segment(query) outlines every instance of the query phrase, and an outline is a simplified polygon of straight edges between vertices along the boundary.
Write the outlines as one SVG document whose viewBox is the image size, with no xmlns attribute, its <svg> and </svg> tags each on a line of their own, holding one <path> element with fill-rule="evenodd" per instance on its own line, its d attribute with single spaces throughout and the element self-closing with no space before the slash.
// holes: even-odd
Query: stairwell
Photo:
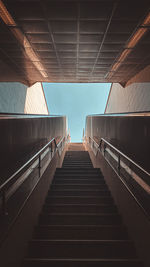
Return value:
<svg viewBox="0 0 150 267">
<path fill-rule="evenodd" d="M 90 159 L 88 151 L 84 151 L 84 146 L 78 144 L 78 152 L 73 146 L 69 146 L 75 151 L 68 150 L 65 155 L 62 168 L 57 168 L 42 211 L 39 218 L 39 222 L 35 229 L 33 238 L 30 243 L 27 256 L 23 263 L 23 267 L 81 267 L 91 267 L 95 266 L 104 267 L 141 267 L 142 265 L 137 257 L 133 242 L 129 238 L 125 227 L 114 203 L 110 192 L 106 184 L 100 169 L 94 168 Z"/>
</svg>

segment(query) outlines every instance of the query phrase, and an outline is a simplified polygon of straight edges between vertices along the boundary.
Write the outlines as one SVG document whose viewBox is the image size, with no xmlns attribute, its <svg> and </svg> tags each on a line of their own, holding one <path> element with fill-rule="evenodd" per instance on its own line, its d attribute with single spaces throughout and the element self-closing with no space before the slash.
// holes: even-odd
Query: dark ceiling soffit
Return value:
<svg viewBox="0 0 150 267">
<path fill-rule="evenodd" d="M 42 5 L 41 14 L 43 9 L 43 11 L 44 15 L 42 19 L 43 21 L 44 19 L 48 26 L 49 35 L 49 39 L 52 39 L 53 51 L 53 52 L 56 56 L 57 62 L 59 67 L 57 72 L 53 74 L 53 72 L 49 71 L 49 79 L 43 79 L 43 81 L 47 81 L 51 79 L 51 81 L 58 82 L 69 82 L 69 79 L 73 79 L 73 75 L 72 72 L 68 76 L 69 66 L 68 64 L 68 70 L 66 71 L 62 65 L 64 64 L 64 56 L 63 59 L 60 55 L 61 53 L 57 49 L 57 44 L 54 35 L 56 35 L 56 32 L 53 32 L 51 22 L 49 22 L 47 11 L 47 6 L 44 4 L 54 2 L 55 4 L 55 1 L 37 1 L 37 5 L 38 4 Z M 99 41 L 99 49 L 98 51 L 94 50 L 96 55 L 91 58 L 91 63 L 92 61 L 94 62 L 90 65 L 92 66 L 92 71 L 91 70 L 89 66 L 85 63 L 89 68 L 89 73 L 92 73 L 90 76 L 95 72 L 94 76 L 91 77 L 92 83 L 95 80 L 96 83 L 99 78 L 100 81 L 104 80 L 103 75 L 104 71 L 100 69 L 95 68 L 95 66 L 99 57 L 101 50 L 102 46 Z M 75 73 L 74 77 L 79 77 L 79 80 L 73 81 L 74 82 L 90 82 L 90 80 L 87 72 L 81 72 L 81 68 L 80 71 L 77 63 L 74 68 Z M 79 38 L 80 30 L 79 26 L 80 20 L 79 22 L 80 16 L 80 2 L 79 0 L 78 3 L 78 17 L 76 21 L 78 25 L 78 29 L 76 35 L 78 36 L 77 39 L 77 48 L 75 52 L 77 62 L 78 64 L 79 60 Z M 130 69 L 124 70 L 124 76 L 120 76 L 120 84 L 125 86 L 126 83 L 125 79 L 123 82 L 123 77 L 130 79 L 131 73 L 130 67 L 128 62 L 127 67 Z M 34 74 L 30 79 L 30 84 L 34 84 L 37 80 L 34 80 Z M 116 2 L 114 1 L 106 1 L 107 5 L 111 4 L 111 5 Z M 6 1 L 8 9 L 9 9 L 9 2 L 11 6 L 11 1 L 9 0 L 7 1 Z M 23 28 L 22 30 L 23 34 L 28 36 L 28 34 Z M 93 3 L 97 2 L 98 3 L 104 3 L 104 1 L 93 1 Z M 81 59 L 80 63 L 82 67 L 83 69 L 83 63 L 81 64 L 81 60 L 82 61 L 82 63 L 84 58 Z M 121 1 L 117 1 L 116 0 L 117 4 L 121 5 Z M 136 72 L 136 65 L 133 65 L 133 68 L 131 65 L 132 71 L 134 66 Z M 112 17 L 110 17 L 106 19 L 110 21 L 111 21 Z M 30 21 L 25 20 L 24 22 L 26 27 L 26 23 Z M 115 78 L 114 79 L 117 83 L 119 78 Z M 11 12 L 17 21 L 17 19 L 14 15 L 15 13 Z M 31 45 L 34 49 L 32 41 L 30 41 Z M 83 57 L 83 51 L 80 51 L 80 53 Z M 38 81 L 41 80 L 40 74 L 39 77 Z M 73 3 L 75 1 L 68 1 L 68 3 L 71 2 Z M 104 35 L 107 35 L 107 32 L 104 32 Z M 105 79 L 106 82 L 109 82 L 109 80 Z M 24 3 L 28 2 L 26 1 L 21 1 Z M 45 62 L 44 61 L 41 57 L 41 61 Z M 136 6 L 135 8 L 135 15 L 136 13 Z M 107 21 L 107 26 L 109 26 L 109 24 Z M 54 65 L 52 63 L 52 70 Z M 106 39 L 103 39 L 103 44 L 105 40 Z M 84 4 L 85 1 L 81 1 Z M 65 44 L 69 44 L 67 42 L 67 40 Z M 52 61 L 49 58 L 46 59 Z M 58 75 L 60 71 L 61 75 Z M 31 32 L 31 34 L 29 34 L 33 37 Z M 39 57 L 41 56 L 39 52 Z M 101 57 L 100 59 L 105 59 Z M 137 72 L 138 74 L 139 70 L 139 68 Z M 40 52 L 35 50 L 35 54 L 37 51 Z M 30 3 L 32 1 L 28 1 Z M 88 3 L 91 1 L 87 1 Z M 110 41 L 110 45 L 112 44 Z M 99 73 L 101 73 L 101 77 L 100 75 Z M 89 52 L 91 52 L 90 49 Z M 93 64 L 94 63 L 93 67 L 92 64 Z M 19 0 L 18 3 L 20 2 Z M 119 21 L 118 24 L 119 26 Z M 109 34 L 111 33 L 110 31 Z M 93 34 L 92 37 L 93 39 Z M 116 60 L 117 56 L 115 59 Z"/>
</svg>

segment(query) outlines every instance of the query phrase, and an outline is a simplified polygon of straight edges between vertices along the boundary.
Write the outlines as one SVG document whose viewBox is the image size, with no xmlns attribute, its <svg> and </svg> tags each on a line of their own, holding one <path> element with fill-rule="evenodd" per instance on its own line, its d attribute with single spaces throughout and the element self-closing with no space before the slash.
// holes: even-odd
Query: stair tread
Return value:
<svg viewBox="0 0 150 267">
<path fill-rule="evenodd" d="M 88 216 L 98 216 L 96 217 L 100 216 L 104 216 L 107 217 L 114 216 L 118 217 L 120 216 L 119 213 L 113 212 L 115 213 L 81 213 L 83 214 L 79 213 L 68 213 L 62 212 L 64 213 L 58 213 L 60 212 L 54 213 L 42 212 L 41 215 L 54 216 L 62 216 L 60 215 L 65 216 L 81 216 L 79 217 Z"/>
<path fill-rule="evenodd" d="M 108 229 L 108 228 L 110 229 L 111 228 L 115 229 L 113 228 L 125 228 L 125 226 L 121 225 L 38 225 L 37 227 L 43 228 L 47 227 L 45 228 L 57 228 L 55 229 L 61 228 L 65 228 L 69 229 L 67 228 L 83 229 L 92 229 L 96 230 L 94 229 L 104 228 Z"/>
<path fill-rule="evenodd" d="M 65 184 L 65 186 L 91 186 L 91 184 L 71 184 L 67 183 L 69 184 Z M 94 186 L 101 186 L 101 184 L 94 184 Z M 64 184 L 59 184 L 59 186 L 64 186 Z M 53 183 L 52 185 L 54 185 Z M 56 184 L 55 186 L 57 186 Z M 107 185 L 106 184 L 106 186 L 107 186 Z"/>
<path fill-rule="evenodd" d="M 76 179 L 66 178 L 64 179 L 60 178 L 55 179 L 57 178 L 54 179 L 52 184 L 56 184 L 54 183 L 58 184 L 58 182 L 63 182 L 61 181 L 66 182 L 73 182 L 69 184 L 72 185 L 75 181 L 77 182 L 82 182 L 85 186 L 86 184 L 90 185 L 92 184 L 95 185 L 98 181 L 98 185 L 105 184 L 106 184 L 104 179 L 98 179 L 100 178 L 96 179 L 85 179 L 87 178 L 80 179 Z M 74 185 L 80 185 L 80 183 L 79 184 L 75 183 Z"/>
<path fill-rule="evenodd" d="M 45 207 L 50 207 L 48 206 L 53 207 L 62 207 L 66 206 L 75 207 L 73 206 L 82 207 L 117 207 L 114 205 L 100 204 L 84 204 L 86 205 L 82 204 L 45 204 L 44 207 L 47 206 Z"/>
<path fill-rule="evenodd" d="M 85 240 L 76 239 L 78 240 L 66 239 L 61 240 L 63 239 L 33 239 L 29 242 L 31 243 L 35 242 L 36 243 L 44 242 L 45 243 L 57 243 L 61 244 L 65 243 L 70 244 L 77 244 L 75 243 L 84 244 L 104 244 L 113 243 L 111 244 L 117 243 L 121 244 L 125 243 L 129 244 L 133 244 L 133 242 L 132 241 L 127 239 L 123 240 L 92 240 L 84 239 Z"/>
<path fill-rule="evenodd" d="M 82 261 L 80 262 L 89 261 L 93 262 L 95 261 L 102 262 L 106 261 L 107 262 L 117 262 L 115 261 L 124 262 L 122 261 L 129 262 L 142 262 L 139 259 L 135 258 L 128 259 L 124 258 L 126 259 L 120 258 L 122 259 L 118 258 L 113 258 L 111 259 L 107 258 L 109 259 L 105 258 L 99 258 L 93 259 L 95 258 L 89 259 L 91 258 L 86 259 L 88 258 L 83 259 L 85 258 L 61 258 L 63 259 L 59 258 L 60 259 L 56 258 L 43 258 L 45 259 L 41 258 L 25 258 L 26 261 L 33 261 L 31 260 L 40 261 L 50 261 L 48 262 L 55 261 L 78 261 L 76 262 L 80 261 L 78 262 Z"/>
<path fill-rule="evenodd" d="M 103 198 L 107 198 L 112 199 L 112 197 L 110 196 L 87 196 L 89 197 L 85 196 L 80 196 L 74 195 L 76 196 L 63 196 L 63 198 L 99 198 L 99 199 Z M 57 197 L 55 198 L 60 198 L 60 196 L 49 196 L 48 194 L 48 198 L 52 198 Z"/>
<path fill-rule="evenodd" d="M 55 191 L 53 192 L 58 191 L 85 191 L 89 192 L 94 191 L 106 191 L 106 192 L 110 190 L 108 188 L 104 189 L 85 189 L 75 188 L 74 190 L 70 189 L 52 189 L 51 187 L 50 191 Z"/>
</svg>

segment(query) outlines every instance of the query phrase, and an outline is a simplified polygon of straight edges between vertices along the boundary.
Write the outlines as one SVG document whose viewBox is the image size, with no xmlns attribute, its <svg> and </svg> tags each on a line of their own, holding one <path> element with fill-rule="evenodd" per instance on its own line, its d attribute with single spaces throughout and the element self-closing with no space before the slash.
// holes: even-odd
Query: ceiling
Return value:
<svg viewBox="0 0 150 267">
<path fill-rule="evenodd" d="M 108 74 L 124 49 L 128 41 L 132 36 L 148 12 L 150 6 L 149 1 L 111 1 L 107 0 L 103 1 L 69 1 L 19 0 L 5 0 L 3 2 L 23 35 L 26 36 L 42 67 L 46 74 L 46 78 L 41 74 L 34 64 L 33 60 L 26 53 L 25 49 L 11 31 L 11 27 L 7 25 L 0 18 L 0 62 L 1 66 L 0 77 L 0 81 L 21 81 L 27 84 L 32 84 L 37 81 L 54 82 L 114 82 L 118 82 L 123 84 L 145 67 L 150 64 L 150 32 L 148 31 L 128 56 L 110 78 Z"/>
</svg>

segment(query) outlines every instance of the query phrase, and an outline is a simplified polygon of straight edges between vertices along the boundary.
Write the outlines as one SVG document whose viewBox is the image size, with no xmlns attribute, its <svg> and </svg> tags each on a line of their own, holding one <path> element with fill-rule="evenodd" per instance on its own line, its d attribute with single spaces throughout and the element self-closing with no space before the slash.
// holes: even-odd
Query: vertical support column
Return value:
<svg viewBox="0 0 150 267">
<path fill-rule="evenodd" d="M 5 189 L 2 193 L 2 216 L 4 216 L 8 215 L 7 211 L 6 202 L 6 193 Z"/>
<path fill-rule="evenodd" d="M 118 154 L 118 173 L 120 177 L 120 154 Z"/>
<path fill-rule="evenodd" d="M 39 179 L 41 176 L 41 155 L 39 155 L 39 168 L 38 166 L 39 172 Z"/>
</svg>

